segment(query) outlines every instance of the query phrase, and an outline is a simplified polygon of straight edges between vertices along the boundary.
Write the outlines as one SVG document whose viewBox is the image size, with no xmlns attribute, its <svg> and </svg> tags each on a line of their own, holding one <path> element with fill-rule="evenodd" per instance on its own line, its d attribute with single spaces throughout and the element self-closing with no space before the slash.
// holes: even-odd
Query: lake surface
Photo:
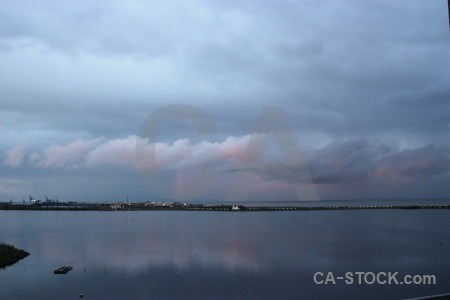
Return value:
<svg viewBox="0 0 450 300">
<path fill-rule="evenodd" d="M 28 257 L 14 265 L 0 271 L 0 299 L 79 299 L 79 293 L 85 293 L 85 299 L 378 299 L 401 299 L 450 292 L 450 210 L 363 210 L 263 212 L 121 211 L 114 212 L 28 211 L 0 211 L 0 241 L 12 244 L 31 253 Z M 414 285 L 346 284 L 340 280 L 336 284 L 318 285 L 312 280 L 315 272 L 332 272 L 337 276 L 359 271 L 372 272 L 397 272 L 401 275 L 431 274 L 437 277 L 437 285 Z M 75 267 L 67 275 L 54 275 L 52 271 L 65 264 Z"/>
</svg>

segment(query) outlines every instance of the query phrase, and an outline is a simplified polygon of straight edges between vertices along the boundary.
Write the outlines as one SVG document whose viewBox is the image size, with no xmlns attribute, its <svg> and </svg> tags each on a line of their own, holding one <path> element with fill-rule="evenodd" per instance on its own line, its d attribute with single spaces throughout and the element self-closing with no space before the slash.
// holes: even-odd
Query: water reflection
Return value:
<svg viewBox="0 0 450 300">
<path fill-rule="evenodd" d="M 324 211 L 302 212 L 254 212 L 250 213 L 153 211 L 131 212 L 64 212 L 0 211 L 1 232 L 0 240 L 27 250 L 33 255 L 14 266 L 0 271 L 0 299 L 39 299 L 54 298 L 57 292 L 60 298 L 70 298 L 82 291 L 101 298 L 116 299 L 126 298 L 132 294 L 135 299 L 145 299 L 151 296 L 163 298 L 292 298 L 308 295 L 316 299 L 342 294 L 349 298 L 348 291 L 357 292 L 353 298 L 380 298 L 380 292 L 385 300 L 449 292 L 445 284 L 450 278 L 449 269 L 450 247 L 448 211 L 429 210 L 413 211 L 392 210 L 388 211 Z M 347 286 L 340 284 L 333 286 L 316 286 L 311 278 L 316 271 L 343 273 L 347 271 L 397 271 L 412 274 L 437 274 L 439 281 L 437 286 Z M 52 270 L 65 264 L 75 266 L 67 276 L 53 276 Z"/>
</svg>

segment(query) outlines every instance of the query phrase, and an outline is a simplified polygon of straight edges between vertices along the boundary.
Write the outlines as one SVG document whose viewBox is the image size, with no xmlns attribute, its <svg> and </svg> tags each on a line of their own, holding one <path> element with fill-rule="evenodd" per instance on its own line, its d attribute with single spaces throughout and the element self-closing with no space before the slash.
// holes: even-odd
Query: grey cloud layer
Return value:
<svg viewBox="0 0 450 300">
<path fill-rule="evenodd" d="M 364 135 L 398 130 L 422 136 L 431 134 L 442 140 L 448 137 L 449 116 L 442 107 L 448 107 L 449 45 L 447 28 L 441 26 L 443 3 L 416 1 L 372 1 L 362 4 L 357 1 L 324 1 L 319 4 L 307 1 L 217 2 L 197 1 L 186 3 L 116 1 L 105 4 L 96 3 L 68 2 L 53 3 L 26 1 L 5 3 L 1 10 L 3 24 L 0 41 L 5 59 L 0 73 L 3 114 L 17 123 L 28 122 L 25 117 L 34 119 L 38 128 L 48 129 L 56 126 L 65 131 L 85 131 L 98 135 L 128 134 L 139 126 L 135 121 L 166 103 L 191 103 L 208 109 L 221 122 L 233 122 L 235 132 L 243 129 L 236 121 L 247 118 L 263 104 L 279 104 L 300 118 L 302 130 L 324 132 L 333 136 Z M 231 121 L 221 117 L 228 109 L 231 113 Z M 63 117 L 69 110 L 71 115 L 70 121 Z M 10 112 L 22 112 L 12 118 Z M 232 108 L 237 105 L 242 108 L 239 112 Z"/>
<path fill-rule="evenodd" d="M 253 1 L 117 1 L 103 2 L 81 1 L 3 1 L 0 10 L 0 149 L 3 153 L 4 168 L 11 172 L 23 169 L 32 173 L 38 170 L 58 170 L 96 168 L 111 165 L 131 166 L 134 156 L 130 140 L 150 113 L 165 105 L 179 103 L 196 105 L 211 115 L 220 130 L 213 139 L 222 142 L 201 144 L 180 142 L 185 138 L 176 130 L 164 132 L 169 137 L 161 143 L 169 153 L 177 147 L 194 147 L 198 153 L 209 153 L 216 147 L 231 143 L 227 138 L 241 139 L 252 132 L 262 105 L 278 105 L 284 109 L 303 147 L 312 153 L 307 155 L 313 178 L 317 183 L 343 184 L 400 178 L 411 181 L 448 174 L 448 150 L 450 138 L 450 61 L 447 7 L 445 1 L 399 0 L 358 1 L 354 0 L 296 1 L 273 0 Z M 265 179 L 298 176 L 296 167 L 268 164 L 253 173 Z M 229 157 L 218 155 L 215 163 L 226 162 Z M 447 196 L 448 190 L 440 188 L 440 195 Z M 180 140 L 176 146 L 166 140 Z M 169 163 L 177 159 L 167 156 Z"/>
<path fill-rule="evenodd" d="M 303 182 L 308 174 L 304 174 L 305 165 L 290 161 L 281 161 L 271 154 L 260 157 L 264 150 L 260 153 L 249 153 L 247 146 L 252 136 L 230 137 L 220 142 L 202 141 L 194 144 L 185 138 L 169 143 L 155 143 L 156 164 L 135 165 L 136 136 L 130 136 L 122 139 L 106 140 L 77 140 L 65 145 L 54 145 L 44 148 L 41 152 L 28 153 L 28 160 L 25 159 L 25 146 L 21 145 L 7 151 L 4 164 L 16 169 L 22 164 L 39 168 L 62 168 L 67 169 L 117 167 L 157 170 L 176 170 L 206 166 L 225 173 L 241 170 L 260 176 L 261 181 Z M 366 182 L 401 184 L 428 179 L 436 175 L 450 176 L 450 147 L 431 144 L 419 148 L 399 150 L 383 144 L 373 143 L 363 139 L 338 142 L 333 142 L 322 148 L 306 154 L 306 163 L 315 184 L 348 184 Z M 144 141 L 138 149 L 144 155 L 149 155 L 149 144 Z"/>
</svg>

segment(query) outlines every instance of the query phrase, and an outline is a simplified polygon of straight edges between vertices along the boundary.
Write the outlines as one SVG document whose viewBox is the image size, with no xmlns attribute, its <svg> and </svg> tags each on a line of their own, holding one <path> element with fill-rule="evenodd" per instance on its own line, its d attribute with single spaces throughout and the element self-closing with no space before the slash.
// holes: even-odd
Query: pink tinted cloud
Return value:
<svg viewBox="0 0 450 300">
<path fill-rule="evenodd" d="M 136 136 L 129 136 L 122 139 L 115 139 L 107 141 L 99 145 L 87 153 L 85 160 L 85 166 L 89 167 L 93 167 L 103 165 L 129 166 L 134 164 L 135 154 L 135 150 Z"/>
<path fill-rule="evenodd" d="M 256 189 L 260 191 L 269 190 L 281 190 L 289 188 L 293 181 L 308 184 L 312 181 L 316 184 L 349 184 L 374 182 L 379 183 L 406 183 L 417 180 L 423 180 L 433 176 L 450 172 L 450 148 L 445 146 L 428 145 L 414 149 L 398 151 L 392 149 L 388 151 L 380 145 L 362 140 L 352 140 L 340 143 L 334 142 L 311 153 L 306 168 L 304 164 L 280 163 L 270 157 L 260 157 L 265 150 L 264 135 L 249 135 L 238 137 L 231 136 L 219 142 L 203 141 L 193 143 L 187 139 L 179 139 L 171 143 L 159 142 L 151 145 L 148 140 L 132 135 L 122 138 L 103 141 L 99 139 L 89 140 L 79 140 L 63 145 L 53 145 L 35 153 L 30 154 L 29 159 L 31 165 L 45 168 L 56 167 L 100 168 L 104 166 L 128 167 L 144 170 L 187 170 L 201 166 L 225 172 L 243 171 L 257 184 Z M 7 151 L 7 156 L 4 163 L 12 167 L 16 167 L 23 163 L 25 146 L 20 145 Z M 254 137 L 257 145 L 249 151 L 248 143 Z M 179 178 L 179 189 L 183 191 L 184 181 L 181 172 Z M 151 161 L 151 151 L 155 151 L 156 161 Z M 136 164 L 136 151 L 142 159 Z"/>
<path fill-rule="evenodd" d="M 94 140 L 77 140 L 63 146 L 57 145 L 53 145 L 44 149 L 42 154 L 37 158 L 35 155 L 34 160 L 36 161 L 36 165 L 43 168 L 56 167 L 79 167 L 81 162 L 83 161 L 84 157 L 89 150 L 94 148 L 99 142 L 99 138 Z"/>
<path fill-rule="evenodd" d="M 154 170 L 152 169 L 179 169 L 199 166 L 200 165 L 218 166 L 222 164 L 229 164 L 230 167 L 239 165 L 240 166 L 244 165 L 253 161 L 257 153 L 248 153 L 247 146 L 252 135 L 247 135 L 242 137 L 227 137 L 224 141 L 218 142 L 203 141 L 193 144 L 187 139 L 181 139 L 171 143 L 156 143 L 152 145 L 148 143 L 143 139 L 139 139 L 141 144 L 138 148 L 139 156 L 144 158 L 137 167 L 140 169 Z M 150 156 L 152 151 L 152 146 L 154 146 L 156 161 L 152 164 L 150 160 L 146 160 L 144 156 Z M 256 142 L 262 139 L 262 135 L 256 135 Z"/>
<path fill-rule="evenodd" d="M 26 145 L 22 144 L 21 144 L 7 151 L 6 152 L 6 157 L 4 163 L 4 164 L 9 166 L 15 168 L 21 165 L 23 161 L 25 149 L 26 149 Z"/>
<path fill-rule="evenodd" d="M 136 151 L 142 159 L 136 168 L 151 170 L 158 169 L 175 170 L 206 165 L 213 167 L 226 164 L 230 167 L 242 166 L 252 162 L 258 154 L 247 150 L 247 146 L 252 136 L 248 135 L 240 137 L 229 137 L 220 142 L 203 141 L 194 143 L 187 139 L 179 139 L 171 143 L 158 142 L 151 144 L 145 139 L 132 135 L 128 137 L 104 141 L 100 139 L 84 140 L 80 139 L 64 145 L 52 145 L 39 152 L 30 154 L 29 159 L 32 165 L 44 168 L 55 167 L 87 167 L 91 168 L 109 165 L 114 166 L 126 166 L 131 167 L 135 166 Z M 14 166 L 20 164 L 23 159 L 23 147 L 19 146 L 10 150 L 6 163 Z M 256 135 L 254 140 L 258 143 L 263 139 L 263 135 Z M 155 161 L 149 160 L 153 150 L 155 154 Z M 136 140 L 139 145 L 136 150 Z"/>
</svg>

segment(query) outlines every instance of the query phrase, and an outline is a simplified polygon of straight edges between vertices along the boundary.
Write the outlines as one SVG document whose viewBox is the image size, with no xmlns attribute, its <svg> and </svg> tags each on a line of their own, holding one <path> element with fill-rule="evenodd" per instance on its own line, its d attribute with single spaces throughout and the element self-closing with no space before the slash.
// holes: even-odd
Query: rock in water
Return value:
<svg viewBox="0 0 450 300">
<path fill-rule="evenodd" d="M 28 256 L 30 254 L 29 253 L 23 250 L 18 249 L 11 245 L 6 244 L 4 243 L 0 243 L 0 268 L 4 268 L 6 267 L 14 264 L 20 260 Z"/>
</svg>

